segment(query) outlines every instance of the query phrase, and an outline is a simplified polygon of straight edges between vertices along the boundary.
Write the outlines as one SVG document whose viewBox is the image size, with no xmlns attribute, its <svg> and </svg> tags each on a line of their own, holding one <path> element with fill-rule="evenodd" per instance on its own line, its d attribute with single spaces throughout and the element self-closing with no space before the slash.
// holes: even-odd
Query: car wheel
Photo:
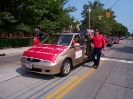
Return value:
<svg viewBox="0 0 133 99">
<path fill-rule="evenodd" d="M 63 77 L 67 76 L 70 72 L 71 70 L 71 61 L 67 59 L 65 59 L 62 64 L 60 72 L 60 75 Z"/>
</svg>

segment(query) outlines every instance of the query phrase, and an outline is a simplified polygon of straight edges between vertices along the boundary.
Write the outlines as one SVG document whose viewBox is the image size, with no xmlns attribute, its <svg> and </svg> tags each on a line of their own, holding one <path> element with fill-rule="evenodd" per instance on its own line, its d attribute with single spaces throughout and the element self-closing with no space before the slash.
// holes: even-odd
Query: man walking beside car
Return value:
<svg viewBox="0 0 133 99">
<path fill-rule="evenodd" d="M 102 49 L 104 52 L 106 48 L 106 45 L 104 37 L 100 35 L 99 31 L 96 29 L 94 33 L 94 36 L 91 37 L 93 44 L 94 47 L 92 53 L 92 59 L 94 63 L 93 67 L 95 68 L 93 69 L 97 69 L 99 65 L 101 54 Z M 98 57 L 95 57 L 96 56 Z"/>
</svg>

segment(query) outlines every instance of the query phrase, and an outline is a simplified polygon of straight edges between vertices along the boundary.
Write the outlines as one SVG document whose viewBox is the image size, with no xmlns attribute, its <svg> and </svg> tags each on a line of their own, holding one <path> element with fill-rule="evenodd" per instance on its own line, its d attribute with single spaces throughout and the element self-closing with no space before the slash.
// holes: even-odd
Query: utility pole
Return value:
<svg viewBox="0 0 133 99">
<path fill-rule="evenodd" d="M 90 30 L 90 17 L 91 7 L 91 3 L 92 2 L 88 1 L 88 27 Z"/>
</svg>

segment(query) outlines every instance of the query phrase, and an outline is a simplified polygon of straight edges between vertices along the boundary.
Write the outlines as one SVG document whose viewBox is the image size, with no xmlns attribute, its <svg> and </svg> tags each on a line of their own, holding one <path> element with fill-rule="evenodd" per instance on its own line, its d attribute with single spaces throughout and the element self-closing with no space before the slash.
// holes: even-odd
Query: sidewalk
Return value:
<svg viewBox="0 0 133 99">
<path fill-rule="evenodd" d="M 7 56 L 17 54 L 22 53 L 26 50 L 32 46 L 28 46 L 30 47 L 24 47 L 14 48 L 0 49 L 0 57 L 5 56 Z"/>
</svg>

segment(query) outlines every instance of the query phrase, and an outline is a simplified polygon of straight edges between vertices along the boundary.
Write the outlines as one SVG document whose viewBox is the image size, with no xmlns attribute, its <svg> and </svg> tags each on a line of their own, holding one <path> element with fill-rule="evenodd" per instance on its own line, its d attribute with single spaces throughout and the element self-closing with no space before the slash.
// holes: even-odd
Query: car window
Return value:
<svg viewBox="0 0 133 99">
<path fill-rule="evenodd" d="M 74 38 L 77 43 L 80 43 L 80 36 L 78 35 L 77 34 Z"/>
<path fill-rule="evenodd" d="M 72 35 L 53 35 L 49 36 L 46 40 L 45 38 L 41 43 L 42 44 L 55 44 L 60 45 L 69 46 L 70 43 L 72 39 Z"/>
<path fill-rule="evenodd" d="M 72 45 L 75 44 L 80 44 L 81 46 L 81 39 L 79 35 L 75 35 L 73 38 Z"/>
</svg>

